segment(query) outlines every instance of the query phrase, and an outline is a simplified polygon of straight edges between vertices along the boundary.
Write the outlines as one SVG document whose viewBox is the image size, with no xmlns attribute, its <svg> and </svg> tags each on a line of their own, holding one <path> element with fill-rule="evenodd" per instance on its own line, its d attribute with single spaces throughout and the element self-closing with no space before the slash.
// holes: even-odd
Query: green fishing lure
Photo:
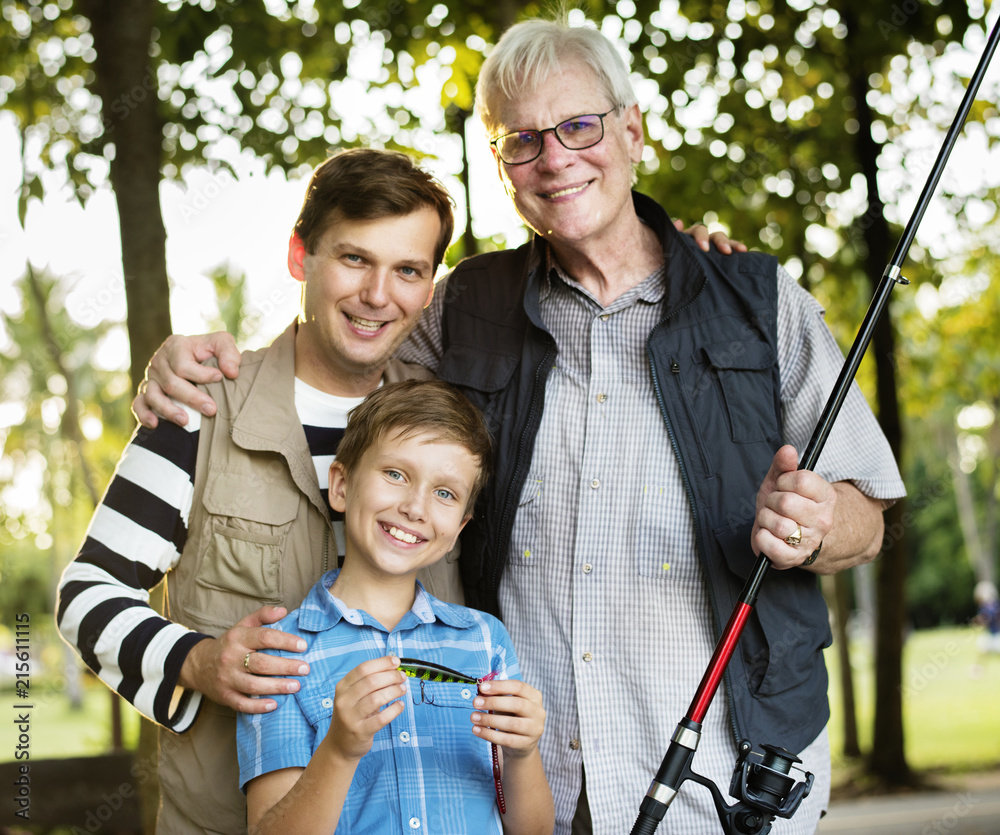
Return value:
<svg viewBox="0 0 1000 835">
<path fill-rule="evenodd" d="M 483 681 L 491 680 L 494 676 L 493 672 L 479 679 L 469 677 L 452 669 L 439 665 L 410 658 L 401 658 L 398 669 L 407 676 L 416 680 L 433 682 L 474 684 L 478 686 Z M 491 743 L 491 753 L 494 781 L 498 807 L 501 813 L 505 815 L 506 807 L 502 786 L 498 749 L 496 743 Z"/>
</svg>

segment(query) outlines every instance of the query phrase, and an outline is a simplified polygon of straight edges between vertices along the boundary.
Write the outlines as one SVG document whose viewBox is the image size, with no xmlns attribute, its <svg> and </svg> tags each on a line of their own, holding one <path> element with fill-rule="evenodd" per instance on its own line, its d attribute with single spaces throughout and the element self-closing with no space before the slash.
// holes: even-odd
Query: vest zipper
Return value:
<svg viewBox="0 0 1000 835">
<path fill-rule="evenodd" d="M 671 444 L 678 462 L 678 466 L 693 515 L 696 544 L 696 552 L 705 574 L 705 583 L 711 603 L 714 616 L 716 641 L 721 634 L 723 622 L 719 611 L 717 597 L 709 574 L 699 520 L 699 512 L 691 482 L 666 407 L 660 382 L 650 346 L 652 336 L 656 329 L 665 324 L 667 317 L 655 326 L 646 339 L 646 345 L 654 389 Z M 743 738 L 737 720 L 735 699 L 732 693 L 732 678 L 728 666 L 724 674 L 725 689 L 729 710 L 732 730 L 737 747 Z M 701 291 L 695 297 L 670 315 L 673 315 L 694 303 Z M 679 366 L 675 369 L 675 363 L 671 360 L 671 372 L 679 375 Z"/>
<path fill-rule="evenodd" d="M 330 530 L 331 532 L 329 521 L 324 529 L 324 538 L 322 564 L 322 574 L 325 574 L 329 569 L 329 550 Z"/>
<path fill-rule="evenodd" d="M 554 341 L 549 334 L 549 345 L 535 371 L 532 397 L 526 421 L 522 428 L 518 444 L 518 453 L 514 471 L 510 480 L 504 502 L 499 529 L 502 537 L 493 566 L 491 588 L 496 599 L 496 609 L 499 614 L 499 582 L 502 565 L 506 560 L 506 555 L 512 530 L 512 523 L 508 526 L 512 497 L 516 487 L 519 492 L 524 482 L 519 478 L 522 469 L 524 441 L 529 429 L 532 425 L 538 401 L 538 392 L 543 370 L 551 361 Z"/>
<path fill-rule="evenodd" d="M 684 387 L 685 381 L 682 375 L 680 363 L 674 358 L 670 357 L 670 371 L 676 383 L 675 389 L 682 408 L 686 413 L 693 432 L 696 437 L 698 452 L 705 473 L 713 474 L 712 467 L 708 459 L 704 442 L 698 428 L 698 423 L 693 413 Z"/>
</svg>

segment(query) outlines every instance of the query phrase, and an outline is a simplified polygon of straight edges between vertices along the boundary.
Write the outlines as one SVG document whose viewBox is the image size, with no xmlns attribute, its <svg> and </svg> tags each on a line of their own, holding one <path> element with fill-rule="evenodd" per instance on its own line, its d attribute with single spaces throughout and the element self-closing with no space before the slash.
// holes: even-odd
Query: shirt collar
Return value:
<svg viewBox="0 0 1000 835">
<path fill-rule="evenodd" d="M 704 264 L 705 255 L 697 248 L 692 239 L 675 229 L 669 217 L 662 207 L 651 198 L 634 190 L 632 196 L 636 212 L 641 220 L 651 228 L 660 240 L 663 246 L 666 268 L 658 283 L 662 282 L 663 292 L 656 291 L 666 312 L 681 308 L 699 294 L 706 280 Z M 528 287 L 538 287 L 539 295 L 535 297 L 535 306 L 544 298 L 543 291 L 552 292 L 555 288 L 546 269 L 548 250 L 546 242 L 536 234 L 532 241 L 532 259 L 529 263 L 529 273 L 534 273 Z M 530 297 L 526 294 L 525 307 L 531 317 L 533 310 Z M 544 327 L 536 311 L 531 320 L 539 327 Z M 646 296 L 644 289 L 642 299 L 655 298 Z"/>
<path fill-rule="evenodd" d="M 333 628 L 342 620 L 357 625 L 366 624 L 377 627 L 377 622 L 364 610 L 348 608 L 342 601 L 330 594 L 329 590 L 339 574 L 340 569 L 333 569 L 325 574 L 310 591 L 298 609 L 298 627 L 304 632 L 318 633 Z M 474 624 L 474 620 L 465 608 L 452 605 L 439 600 L 426 592 L 418 580 L 414 603 L 410 610 L 401 620 L 396 629 L 412 628 L 421 623 L 432 623 L 437 620 L 454 627 L 466 627 Z"/>
<path fill-rule="evenodd" d="M 608 308 L 609 311 L 628 306 L 637 301 L 655 304 L 663 300 L 665 292 L 666 261 L 641 282 L 614 301 Z M 590 293 L 583 289 L 562 267 L 554 257 L 551 247 L 547 246 L 545 254 L 545 268 L 540 288 L 539 301 L 544 302 L 551 293 L 557 291 L 560 284 L 578 292 L 593 300 L 595 304 L 599 304 Z"/>
</svg>

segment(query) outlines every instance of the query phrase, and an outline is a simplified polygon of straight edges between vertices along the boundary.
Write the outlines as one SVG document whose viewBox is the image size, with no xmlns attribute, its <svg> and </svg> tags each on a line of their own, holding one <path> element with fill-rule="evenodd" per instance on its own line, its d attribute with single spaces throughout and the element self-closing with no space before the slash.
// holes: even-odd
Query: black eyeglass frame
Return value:
<svg viewBox="0 0 1000 835">
<path fill-rule="evenodd" d="M 505 165 L 523 165 L 534 161 L 541 155 L 544 145 L 544 133 L 552 132 L 561 145 L 569 150 L 579 151 L 595 146 L 603 140 L 605 134 L 604 125 L 604 118 L 611 113 L 620 109 L 623 105 L 616 105 L 604 113 L 581 114 L 567 119 L 555 126 L 544 129 L 523 129 L 510 131 L 491 140 L 490 145 L 495 149 L 498 156 Z M 599 117 L 601 129 L 601 135 L 596 141 L 580 147 L 571 147 L 564 142 L 558 131 L 562 126 L 589 116 Z M 532 158 L 514 162 L 507 161 L 501 153 L 497 143 L 510 136 L 526 133 L 538 134 L 538 144 L 537 153 Z"/>
</svg>

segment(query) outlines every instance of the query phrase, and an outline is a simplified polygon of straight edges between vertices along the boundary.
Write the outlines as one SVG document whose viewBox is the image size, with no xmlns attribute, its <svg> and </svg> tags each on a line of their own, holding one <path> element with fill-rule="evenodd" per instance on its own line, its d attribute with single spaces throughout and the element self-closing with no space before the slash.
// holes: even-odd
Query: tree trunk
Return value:
<svg viewBox="0 0 1000 835">
<path fill-rule="evenodd" d="M 873 743 L 869 761 L 872 772 L 889 785 L 910 783 L 911 775 L 906 759 L 902 707 L 902 658 L 906 612 L 905 587 L 907 564 L 905 501 L 900 501 L 886 512 L 886 535 L 876 578 L 877 614 L 875 637 L 875 705 Z M 858 120 L 857 151 L 868 189 L 868 209 L 863 231 L 866 248 L 865 267 L 874 291 L 890 258 L 889 231 L 877 184 L 877 161 L 880 148 L 871 134 L 872 116 L 867 100 L 868 77 L 864 67 L 856 66 L 852 71 L 851 84 L 856 103 Z M 883 315 L 875 327 L 872 344 L 875 363 L 879 420 L 896 461 L 901 461 L 902 433 L 895 375 L 895 339 L 890 315 Z"/>
<path fill-rule="evenodd" d="M 955 447 L 956 440 L 951 427 L 940 434 L 948 436 L 948 445 L 952 446 L 952 453 L 947 456 L 948 463 L 952 472 L 955 500 L 967 558 L 977 581 L 986 581 L 995 582 L 992 550 L 985 547 L 981 538 L 970 476 L 962 470 L 958 451 Z"/>
<path fill-rule="evenodd" d="M 848 631 L 850 574 L 846 571 L 823 578 L 823 589 L 834 613 L 834 639 L 838 660 L 843 718 L 843 757 L 848 758 L 858 758 L 861 753 L 858 737 L 857 726 L 855 693 L 851 663 Z"/>
<path fill-rule="evenodd" d="M 465 204 L 465 213 L 464 230 L 462 236 L 462 258 L 468 258 L 478 253 L 478 242 L 473 232 L 471 202 L 472 196 L 470 190 L 470 168 L 468 150 L 467 123 L 471 112 L 451 103 L 445 110 L 445 122 L 448 130 L 459 137 L 461 141 L 462 157 L 462 165 L 460 176 Z"/>
<path fill-rule="evenodd" d="M 159 192 L 162 139 L 162 125 L 159 117 L 156 70 L 148 58 L 157 4 L 154 0 L 122 0 L 112 3 L 95 0 L 80 0 L 80 8 L 91 22 L 95 48 L 95 89 L 101 98 L 106 141 L 115 146 L 110 174 L 118 208 L 128 319 L 127 323 L 130 345 L 130 367 L 133 389 L 141 382 L 147 360 L 171 331 L 168 283 L 165 254 L 165 229 L 161 212 Z"/>
<path fill-rule="evenodd" d="M 94 88 L 101 99 L 105 141 L 115 146 L 110 174 L 118 208 L 127 309 L 127 325 L 130 347 L 130 372 L 133 391 L 143 378 L 145 366 L 150 356 L 171 332 L 168 282 L 165 251 L 166 235 L 158 193 L 161 176 L 162 126 L 158 111 L 157 76 L 149 55 L 157 0 L 123 0 L 113 3 L 96 0 L 79 0 L 79 8 L 90 20 L 96 54 Z M 148 778 L 139 785 L 144 831 L 153 833 L 159 800 L 157 780 Z M 149 766 L 157 762 L 155 726 L 143 718 L 138 757 Z M 146 775 L 155 775 L 155 768 L 147 768 Z"/>
</svg>

